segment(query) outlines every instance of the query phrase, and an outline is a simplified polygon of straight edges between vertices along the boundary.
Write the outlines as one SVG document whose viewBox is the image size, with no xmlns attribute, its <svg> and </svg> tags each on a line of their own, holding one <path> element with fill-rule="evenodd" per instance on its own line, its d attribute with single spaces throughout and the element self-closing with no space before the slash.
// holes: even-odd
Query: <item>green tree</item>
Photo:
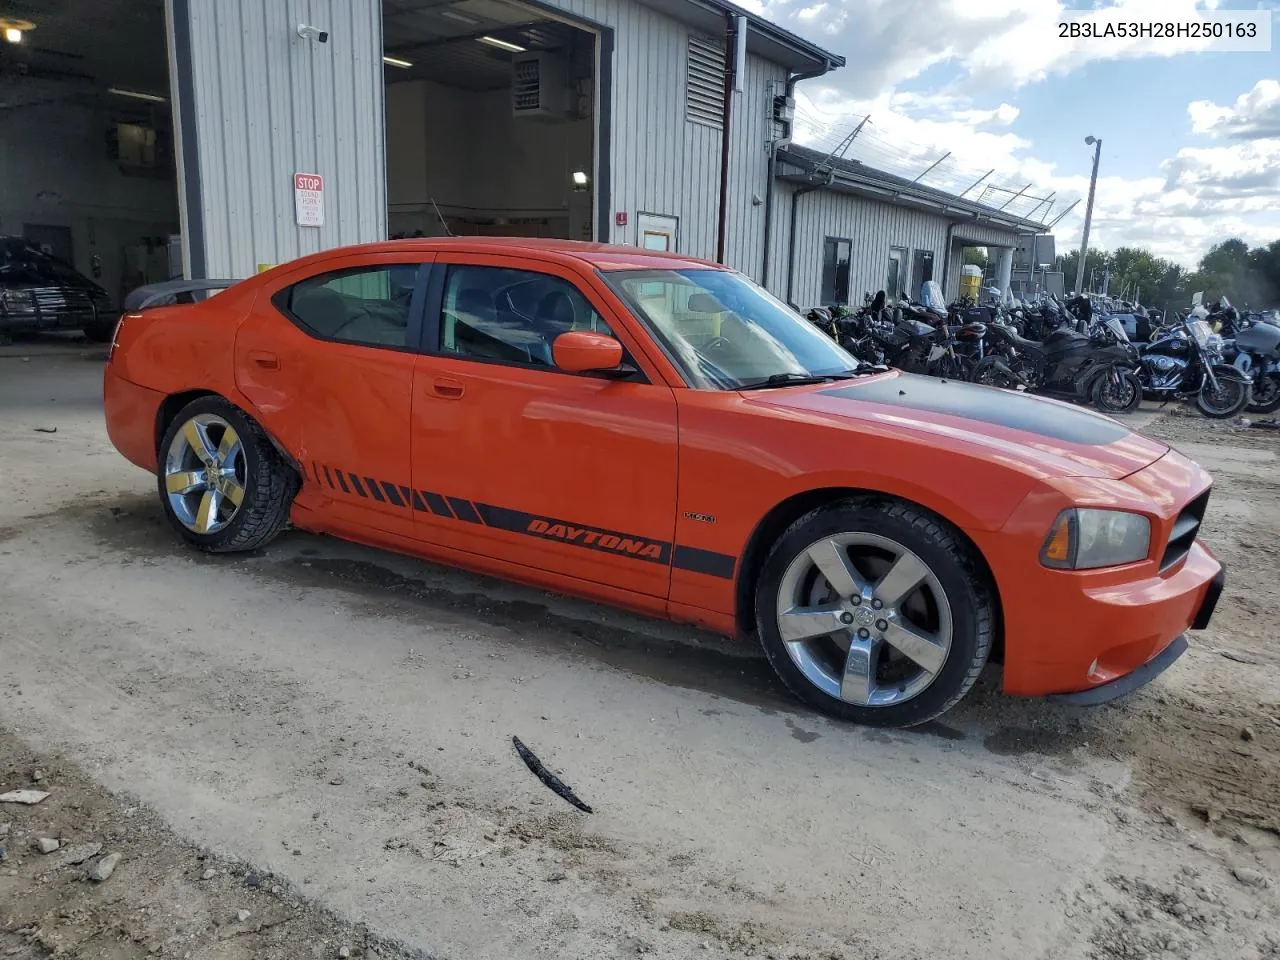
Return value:
<svg viewBox="0 0 1280 960">
<path fill-rule="evenodd" d="M 965 247 L 963 253 L 963 265 L 975 265 L 985 269 L 989 261 L 989 255 L 986 247 Z"/>
</svg>

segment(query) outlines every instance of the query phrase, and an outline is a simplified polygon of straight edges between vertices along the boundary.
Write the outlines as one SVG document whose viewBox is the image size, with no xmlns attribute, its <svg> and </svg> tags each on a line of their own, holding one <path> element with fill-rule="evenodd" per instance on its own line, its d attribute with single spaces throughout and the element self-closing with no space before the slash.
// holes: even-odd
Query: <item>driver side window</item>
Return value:
<svg viewBox="0 0 1280 960">
<path fill-rule="evenodd" d="M 286 312 L 308 332 L 319 338 L 373 346 L 404 348 L 412 346 L 408 341 L 412 298 L 420 264 L 381 265 L 360 267 L 318 275 L 299 282 L 287 290 Z"/>
<path fill-rule="evenodd" d="M 613 336 L 611 330 L 577 288 L 561 278 L 529 271 L 487 266 L 456 265 L 448 267 L 442 299 L 439 350 L 444 354 L 495 362 L 554 368 L 551 346 L 556 337 L 568 331 L 591 331 Z"/>
</svg>

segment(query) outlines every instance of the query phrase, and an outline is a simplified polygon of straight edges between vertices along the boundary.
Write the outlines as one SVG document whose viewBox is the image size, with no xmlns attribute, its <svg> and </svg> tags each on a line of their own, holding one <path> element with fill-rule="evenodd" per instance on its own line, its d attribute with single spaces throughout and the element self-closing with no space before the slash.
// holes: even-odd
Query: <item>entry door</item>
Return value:
<svg viewBox="0 0 1280 960">
<path fill-rule="evenodd" d="M 888 269 L 886 281 L 886 296 L 891 301 L 896 302 L 901 298 L 906 280 L 905 264 L 907 257 L 907 251 L 903 248 L 891 247 L 889 252 Z"/>
<path fill-rule="evenodd" d="M 383 253 L 360 259 L 344 258 L 341 268 L 309 268 L 287 277 L 258 301 L 238 329 L 235 344 L 236 383 L 243 394 L 253 402 L 268 431 L 297 458 L 305 475 L 304 488 L 316 491 L 328 501 L 325 508 L 333 519 L 411 538 L 417 530 L 411 506 L 410 419 L 415 353 L 420 337 L 420 307 L 426 284 L 426 265 Z"/>
<path fill-rule="evenodd" d="M 640 373 L 626 380 L 565 373 L 555 368 L 549 346 L 557 334 L 574 329 L 617 335 L 631 364 L 634 350 L 603 295 L 588 280 L 556 265 L 497 256 L 440 255 L 423 319 L 427 347 L 417 362 L 413 395 L 413 479 L 422 538 L 450 547 L 652 596 L 667 596 L 676 502 L 677 405 L 671 388 Z"/>
<path fill-rule="evenodd" d="M 674 217 L 648 213 L 640 213 L 637 218 L 638 246 L 644 249 L 673 252 L 677 251 L 678 219 Z"/>
<path fill-rule="evenodd" d="M 911 296 L 913 300 L 919 300 L 922 296 L 922 288 L 924 283 L 933 279 L 933 251 L 916 249 L 914 256 Z"/>
</svg>

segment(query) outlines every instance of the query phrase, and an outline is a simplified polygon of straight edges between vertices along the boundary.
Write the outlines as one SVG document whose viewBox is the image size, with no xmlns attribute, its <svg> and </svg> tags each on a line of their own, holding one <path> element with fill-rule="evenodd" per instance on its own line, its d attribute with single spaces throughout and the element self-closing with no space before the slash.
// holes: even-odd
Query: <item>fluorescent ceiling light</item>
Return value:
<svg viewBox="0 0 1280 960">
<path fill-rule="evenodd" d="M 112 87 L 107 92 L 119 96 L 157 103 L 167 103 L 166 97 L 148 93 Z"/>
<path fill-rule="evenodd" d="M 480 23 L 478 19 L 456 11 L 450 10 L 441 11 L 441 16 L 464 24 L 473 25 Z"/>
<path fill-rule="evenodd" d="M 382 57 L 384 64 L 401 68 L 411 68 L 414 64 L 410 61 L 395 57 L 385 55 Z"/>
<path fill-rule="evenodd" d="M 7 27 L 4 31 L 4 36 L 6 41 L 12 44 L 18 44 L 22 42 L 24 32 L 16 27 Z"/>
<path fill-rule="evenodd" d="M 518 53 L 526 52 L 526 48 L 513 43 L 489 36 L 483 36 L 478 38 L 478 42 L 483 43 L 496 48 L 511 52 Z"/>
</svg>

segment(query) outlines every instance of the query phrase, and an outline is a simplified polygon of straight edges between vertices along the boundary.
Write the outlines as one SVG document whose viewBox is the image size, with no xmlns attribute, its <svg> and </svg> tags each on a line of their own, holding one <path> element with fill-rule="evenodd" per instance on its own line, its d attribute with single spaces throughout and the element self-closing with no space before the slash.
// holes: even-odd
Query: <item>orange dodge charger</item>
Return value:
<svg viewBox="0 0 1280 960">
<path fill-rule="evenodd" d="M 157 476 L 160 501 L 177 534 L 199 550 L 226 552 L 261 548 L 287 524 L 737 635 L 756 635 L 784 684 L 815 708 L 862 724 L 913 725 L 942 714 L 966 693 L 995 649 L 1003 656 L 1005 691 L 1095 704 L 1125 694 L 1160 673 L 1186 649 L 1184 630 L 1206 626 L 1225 582 L 1220 564 L 1197 539 L 1212 481 L 1196 463 L 1102 415 L 1023 394 L 866 367 L 746 277 L 717 265 L 638 249 L 553 241 L 450 238 L 382 243 L 320 252 L 234 284 L 180 281 L 135 291 L 114 338 L 104 386 L 108 434 L 123 456 Z M 224 290 L 198 302 L 174 303 L 218 286 Z"/>
</svg>

